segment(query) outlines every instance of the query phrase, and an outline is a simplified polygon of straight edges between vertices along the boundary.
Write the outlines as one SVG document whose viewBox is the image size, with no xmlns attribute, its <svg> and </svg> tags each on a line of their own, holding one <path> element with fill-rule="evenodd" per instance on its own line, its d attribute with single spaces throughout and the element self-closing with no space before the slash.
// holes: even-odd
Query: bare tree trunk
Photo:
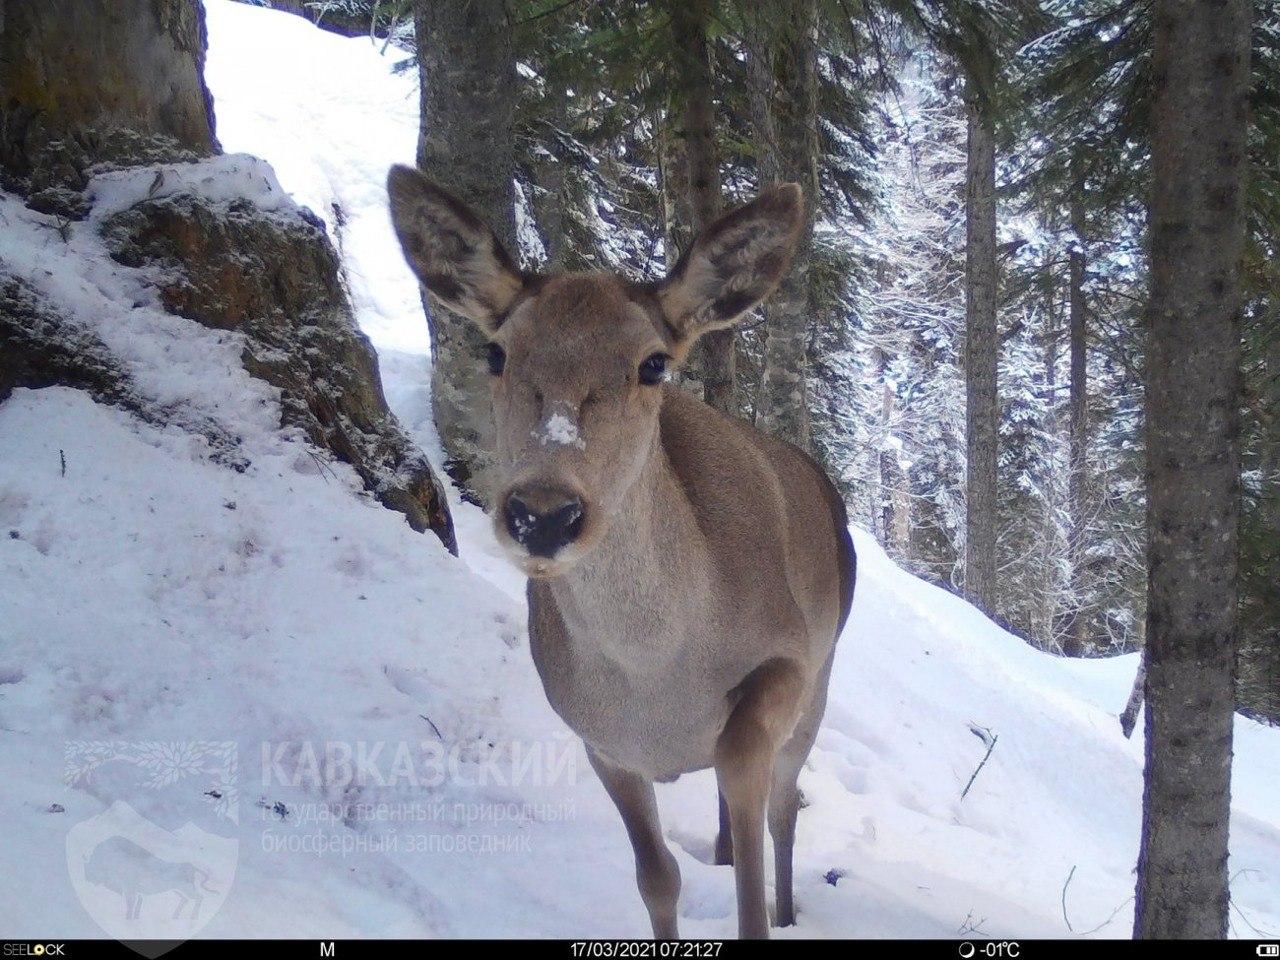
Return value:
<svg viewBox="0 0 1280 960">
<path fill-rule="evenodd" d="M 1057 371 L 1059 344 L 1059 319 L 1057 297 L 1057 283 L 1053 268 L 1052 259 L 1054 254 L 1050 253 L 1045 267 L 1044 286 L 1046 321 L 1044 347 L 1044 376 L 1051 424 L 1056 425 Z"/>
<path fill-rule="evenodd" d="M 807 348 L 812 314 L 809 292 L 812 225 L 818 187 L 816 111 L 817 78 L 816 7 L 814 0 L 772 0 L 756 12 L 749 62 L 753 119 L 760 151 L 759 178 L 762 185 L 782 180 L 799 183 L 805 195 L 806 224 L 789 274 L 772 297 L 766 309 L 764 365 L 758 403 L 757 425 L 808 451 L 810 438 L 807 380 L 808 368 Z"/>
<path fill-rule="evenodd" d="M 534 156 L 533 161 L 533 172 L 538 188 L 530 199 L 533 212 L 547 257 L 546 268 L 551 271 L 568 269 L 572 254 L 569 243 L 566 209 L 569 202 L 566 160 L 560 156 L 557 147 L 551 147 L 549 156 Z M 549 139 L 555 142 L 569 127 L 568 91 L 565 79 L 553 65 L 544 76 L 545 97 L 548 107 L 547 123 L 552 127 Z"/>
<path fill-rule="evenodd" d="M 986 77 L 968 79 L 966 97 L 968 136 L 966 191 L 966 328 L 965 351 L 967 458 L 966 494 L 965 593 L 974 604 L 990 614 L 994 588 L 996 561 L 996 479 L 999 415 L 997 388 L 997 366 L 1000 346 L 996 318 L 997 290 L 994 124 L 987 99 L 990 85 Z"/>
<path fill-rule="evenodd" d="M 1222 938 L 1227 932 L 1229 900 L 1228 837 L 1238 614 L 1240 319 L 1251 5 L 1247 0 L 1156 0 L 1154 21 L 1153 188 L 1151 207 L 1151 294 L 1146 371 L 1148 478 L 1148 580 L 1145 781 L 1134 934 L 1144 938 Z"/>
<path fill-rule="evenodd" d="M 891 428 L 897 398 L 887 384 L 882 392 L 882 432 L 885 442 L 880 451 L 880 469 L 881 497 L 885 544 L 894 558 L 900 561 L 908 561 L 910 556 L 910 501 L 907 486 L 908 480 L 900 462 L 900 451 L 890 442 L 892 437 Z"/>
<path fill-rule="evenodd" d="M 1081 656 L 1085 653 L 1088 622 L 1087 606 L 1083 601 L 1087 589 L 1083 575 L 1086 553 L 1086 465 L 1088 434 L 1087 409 L 1087 349 L 1086 345 L 1087 317 L 1083 290 L 1085 263 L 1078 217 L 1073 217 L 1076 227 L 1076 238 L 1069 255 L 1069 349 L 1070 353 L 1068 502 L 1070 514 L 1069 550 L 1072 594 L 1076 601 L 1063 642 L 1063 654 L 1070 656 Z"/>
<path fill-rule="evenodd" d="M 655 120 L 658 181 L 662 206 L 665 265 L 669 271 L 676 266 L 683 251 L 688 249 L 693 241 L 695 216 L 691 191 L 687 145 L 681 126 L 681 109 L 677 98 L 672 96 Z M 696 344 L 681 368 L 678 381 L 681 387 L 695 395 L 705 396 L 703 354 Z"/>
<path fill-rule="evenodd" d="M 81 190 L 87 182 L 86 169 L 95 162 L 142 163 L 194 158 L 218 152 L 212 101 L 202 76 L 207 42 L 203 8 L 199 0 L 115 0 L 109 3 L 87 3 L 76 0 L 3 0 L 0 4 L 0 164 L 6 185 L 30 194 L 38 207 L 41 193 L 52 204 L 57 190 Z"/>
<path fill-rule="evenodd" d="M 1043 624 L 1040 634 L 1048 644 L 1053 644 L 1059 635 L 1059 621 L 1062 609 L 1060 583 L 1054 572 L 1061 556 L 1063 544 L 1058 534 L 1057 511 L 1060 503 L 1057 485 L 1056 481 L 1046 486 L 1046 498 L 1040 543 L 1043 583 L 1041 615 Z M 1043 289 L 1046 315 L 1043 350 L 1044 374 L 1047 414 L 1046 430 L 1056 443 L 1058 432 L 1057 389 L 1057 370 L 1059 354 L 1060 322 L 1058 299 L 1058 286 L 1054 261 L 1057 252 L 1051 250 L 1046 256 L 1043 278 Z"/>
<path fill-rule="evenodd" d="M 711 69 L 707 36 L 711 15 L 711 0 L 670 0 L 669 7 L 676 50 L 677 89 L 680 111 L 678 135 L 683 142 L 689 206 L 692 216 L 691 233 L 696 234 L 718 215 L 723 205 L 718 156 L 715 138 L 715 118 Z M 734 416 L 739 413 L 735 388 L 735 331 L 731 328 L 712 332 L 703 337 L 698 346 L 705 401 L 710 405 Z"/>
<path fill-rule="evenodd" d="M 421 124 L 417 160 L 419 167 L 482 215 L 512 254 L 516 256 L 513 172 L 513 126 L 517 79 L 506 9 L 502 0 L 416 0 L 415 13 L 421 88 Z M 447 455 L 446 470 L 473 497 L 480 496 L 485 486 L 483 475 L 491 459 L 493 425 L 487 373 L 482 362 L 484 339 L 468 321 L 427 303 L 424 297 L 433 348 L 433 401 L 436 424 Z"/>
</svg>

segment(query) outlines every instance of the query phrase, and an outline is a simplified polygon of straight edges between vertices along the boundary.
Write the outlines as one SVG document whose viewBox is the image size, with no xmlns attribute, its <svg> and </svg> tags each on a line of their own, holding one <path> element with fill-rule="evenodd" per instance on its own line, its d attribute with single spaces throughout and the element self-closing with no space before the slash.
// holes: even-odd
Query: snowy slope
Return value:
<svg viewBox="0 0 1280 960">
<path fill-rule="evenodd" d="M 173 396 L 248 424 L 253 464 L 242 474 L 218 465 L 188 434 L 146 426 L 69 390 L 19 391 L 0 408 L 0 814 L 7 826 L 0 857 L 0 931 L 9 937 L 98 936 L 103 907 L 77 896 L 67 838 L 122 799 L 166 830 L 190 821 L 237 842 L 234 872 L 200 914 L 207 936 L 639 936 L 648 931 L 618 817 L 563 726 L 546 705 L 527 653 L 521 583 L 501 562 L 482 515 L 456 502 L 461 561 L 365 498 L 343 468 L 322 471 L 272 425 L 271 397 L 230 381 L 216 343 L 194 324 L 142 311 L 138 366 L 159 379 L 166 350 L 182 361 L 164 383 Z M 827 719 L 801 784 L 806 798 L 795 849 L 799 925 L 781 936 L 1068 936 L 1062 901 L 1074 933 L 1123 937 L 1129 928 L 1140 793 L 1141 743 L 1123 740 L 1116 719 L 1132 677 L 1134 658 L 1070 663 L 1036 653 L 957 599 L 898 570 L 866 535 L 854 531 L 860 562 L 853 616 L 839 649 Z M 381 352 L 388 397 L 409 428 L 432 450 L 425 333 L 415 282 L 402 263 L 386 220 L 382 183 L 388 163 L 413 158 L 417 94 L 367 40 L 334 38 L 296 17 L 219 0 L 209 0 L 209 72 L 223 145 L 268 159 L 285 190 L 323 216 L 340 241 L 361 323 Z M 1280 929 L 1280 734 L 1243 719 L 1238 722 L 1232 872 L 1237 934 Z M 715 823 L 714 779 L 705 772 L 658 788 L 666 828 L 682 869 L 681 930 L 690 936 L 731 936 L 735 928 L 732 871 L 708 864 Z M 65 277 L 41 288 L 83 308 L 85 323 L 114 337 L 126 321 L 112 301 L 137 295 L 128 273 L 104 262 L 88 230 L 38 252 L 41 218 L 6 202 L 5 260 Z M 229 742 L 239 747 L 232 787 L 184 755 L 139 759 L 137 745 Z M 79 741 L 112 741 L 117 759 L 84 776 Z M 383 749 L 358 777 L 342 777 L 341 750 Z M 311 775 L 306 750 L 338 757 L 336 776 Z M 159 912 L 144 911 L 132 934 L 173 930 Z M 988 748 L 973 729 L 999 737 L 967 797 L 960 795 Z M 137 784 L 138 769 L 167 771 L 164 782 Z M 217 397 L 245 388 L 243 407 Z"/>
</svg>

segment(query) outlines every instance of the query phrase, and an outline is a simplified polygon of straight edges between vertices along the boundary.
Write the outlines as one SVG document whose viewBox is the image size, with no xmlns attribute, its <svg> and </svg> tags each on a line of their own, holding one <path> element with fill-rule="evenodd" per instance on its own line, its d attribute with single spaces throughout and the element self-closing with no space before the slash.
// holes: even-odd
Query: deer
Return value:
<svg viewBox="0 0 1280 960">
<path fill-rule="evenodd" d="M 768 938 L 764 837 L 766 825 L 773 842 L 776 925 L 794 924 L 793 851 L 799 805 L 797 779 L 814 742 L 825 706 L 836 642 L 850 614 L 857 564 L 842 498 L 815 461 L 795 446 L 707 405 L 671 380 L 702 334 L 733 325 L 770 295 L 788 272 L 806 218 L 802 193 L 796 184 L 773 185 L 705 227 L 664 279 L 642 283 L 607 271 L 541 274 L 522 270 L 476 213 L 413 167 L 396 165 L 387 177 L 392 222 L 407 262 L 435 303 L 470 320 L 487 339 L 495 444 L 490 497 L 494 532 L 509 561 L 527 577 L 530 652 L 549 704 L 583 743 L 591 766 L 616 806 L 633 849 L 637 884 L 656 939 L 676 939 L 680 871 L 660 824 L 654 784 L 713 767 L 720 797 L 715 863 L 733 865 L 740 938 Z"/>
</svg>

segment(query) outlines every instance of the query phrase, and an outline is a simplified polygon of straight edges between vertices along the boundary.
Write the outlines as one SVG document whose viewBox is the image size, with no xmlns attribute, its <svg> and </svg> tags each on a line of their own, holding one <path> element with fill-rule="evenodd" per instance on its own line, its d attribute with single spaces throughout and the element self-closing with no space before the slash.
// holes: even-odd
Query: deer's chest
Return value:
<svg viewBox="0 0 1280 960">
<path fill-rule="evenodd" d="M 620 620 L 607 627 L 597 623 L 592 630 L 573 629 L 550 598 L 537 599 L 530 593 L 530 631 L 532 655 L 551 705 L 577 735 L 613 763 L 661 781 L 711 765 L 716 741 L 733 706 L 726 695 L 741 667 L 726 660 L 722 648 L 710 657 L 711 644 L 695 631 L 682 631 L 664 623 L 664 632 L 645 645 L 642 631 Z"/>
</svg>

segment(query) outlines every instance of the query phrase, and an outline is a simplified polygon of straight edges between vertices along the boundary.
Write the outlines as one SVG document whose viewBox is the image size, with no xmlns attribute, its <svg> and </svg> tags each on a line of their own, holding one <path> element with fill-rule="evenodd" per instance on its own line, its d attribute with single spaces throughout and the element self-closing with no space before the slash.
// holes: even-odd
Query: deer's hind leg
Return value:
<svg viewBox="0 0 1280 960">
<path fill-rule="evenodd" d="M 733 865 L 733 848 L 729 810 L 723 791 L 718 789 L 717 793 L 718 801 L 718 830 L 715 842 L 714 853 L 714 865 Z"/>
<path fill-rule="evenodd" d="M 638 774 L 615 766 L 587 747 L 588 756 L 603 785 L 619 811 L 634 851 L 638 887 L 649 914 L 655 939 L 677 939 L 677 905 L 680 886 L 680 875 L 677 861 L 668 848 L 662 833 L 652 781 Z"/>
<path fill-rule="evenodd" d="M 827 687 L 832 661 L 829 657 L 817 681 L 812 700 L 806 709 L 791 737 L 779 752 L 774 768 L 768 811 L 768 824 L 774 847 L 776 912 L 775 921 L 778 926 L 789 926 L 795 923 L 793 891 L 793 852 L 800 797 L 797 782 L 798 776 L 806 761 L 816 737 L 826 705 Z"/>
</svg>

